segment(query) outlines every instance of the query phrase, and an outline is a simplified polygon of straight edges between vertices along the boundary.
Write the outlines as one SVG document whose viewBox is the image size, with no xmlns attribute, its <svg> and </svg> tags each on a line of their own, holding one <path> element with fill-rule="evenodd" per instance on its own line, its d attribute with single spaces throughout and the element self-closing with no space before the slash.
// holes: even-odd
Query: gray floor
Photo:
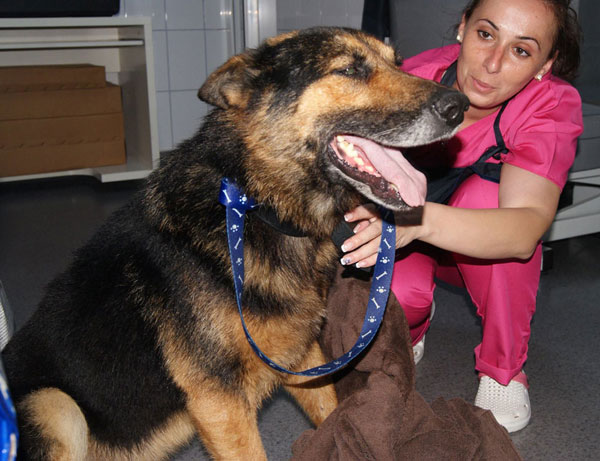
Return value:
<svg viewBox="0 0 600 461">
<path fill-rule="evenodd" d="M 542 275 L 537 314 L 534 320 L 527 371 L 530 380 L 533 415 L 530 426 L 513 436 L 513 441 L 526 460 L 600 460 L 600 364 L 598 358 L 600 351 L 600 233 L 553 243 L 554 267 Z M 137 187 L 137 183 L 100 184 L 90 179 L 73 179 L 0 184 L 0 275 L 19 326 L 23 323 L 41 298 L 44 285 L 68 264 L 72 251 L 84 243 L 108 214 L 121 205 Z M 447 398 L 461 397 L 472 402 L 477 386 L 472 350 L 479 340 L 480 326 L 463 292 L 441 285 L 436 292 L 437 313 L 427 339 L 426 353 L 417 370 L 417 389 L 430 401 L 439 396 Z M 278 393 L 262 408 L 259 424 L 269 458 L 273 460 L 289 459 L 291 443 L 310 425 L 294 404 L 282 393 Z M 173 458 L 178 461 L 207 459 L 199 443 L 195 441 Z"/>
</svg>

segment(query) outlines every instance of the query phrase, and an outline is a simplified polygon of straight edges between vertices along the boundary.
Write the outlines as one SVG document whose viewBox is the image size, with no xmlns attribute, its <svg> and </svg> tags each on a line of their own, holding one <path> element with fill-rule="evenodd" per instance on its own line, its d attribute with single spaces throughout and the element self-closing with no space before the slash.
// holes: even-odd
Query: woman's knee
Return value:
<svg viewBox="0 0 600 461">
<path fill-rule="evenodd" d="M 435 258 L 428 254 L 420 252 L 411 252 L 410 254 L 404 255 L 400 255 L 395 264 L 391 287 L 393 293 L 409 319 L 409 325 L 411 322 L 411 316 L 416 315 L 419 317 L 423 315 L 427 316 L 433 299 L 433 293 L 435 286 L 434 281 L 434 277 L 437 265 Z"/>
</svg>

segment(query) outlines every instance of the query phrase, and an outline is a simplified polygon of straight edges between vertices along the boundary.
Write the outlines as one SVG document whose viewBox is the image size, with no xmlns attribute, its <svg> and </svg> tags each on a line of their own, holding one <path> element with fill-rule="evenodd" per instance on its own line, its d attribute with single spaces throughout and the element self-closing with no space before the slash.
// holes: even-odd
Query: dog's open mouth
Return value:
<svg viewBox="0 0 600 461">
<path fill-rule="evenodd" d="M 427 186 L 425 176 L 411 165 L 402 154 L 400 150 L 384 146 L 368 139 L 352 135 L 337 135 L 330 144 L 335 155 L 333 159 L 340 170 L 348 176 L 369 186 L 373 194 L 380 198 L 387 203 L 397 203 L 401 201 L 411 207 L 424 206 Z"/>
</svg>

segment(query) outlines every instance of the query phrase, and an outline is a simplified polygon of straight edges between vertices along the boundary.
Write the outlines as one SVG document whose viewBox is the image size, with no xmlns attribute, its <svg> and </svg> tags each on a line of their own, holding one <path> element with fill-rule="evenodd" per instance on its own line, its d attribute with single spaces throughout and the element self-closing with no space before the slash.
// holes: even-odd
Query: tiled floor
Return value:
<svg viewBox="0 0 600 461">
<path fill-rule="evenodd" d="M 600 233 L 553 243 L 555 267 L 542 275 L 541 284 L 526 370 L 530 378 L 533 413 L 531 425 L 511 437 L 526 460 L 600 460 L 600 360 Z M 86 241 L 97 226 L 137 188 L 138 184 L 100 184 L 90 179 L 71 179 L 0 185 L 0 274 L 19 325 L 24 322 L 41 297 L 44 285 L 68 264 L 72 251 Z M 417 371 L 417 388 L 427 399 L 460 397 L 472 401 L 477 387 L 472 350 L 479 340 L 480 326 L 464 293 L 442 285 L 436 292 L 437 311 L 432 327 L 427 337 L 427 349 Z M 310 425 L 295 405 L 282 393 L 278 393 L 262 408 L 259 424 L 269 458 L 273 460 L 289 459 L 291 443 Z M 175 456 L 176 461 L 207 459 L 197 441 Z"/>
</svg>

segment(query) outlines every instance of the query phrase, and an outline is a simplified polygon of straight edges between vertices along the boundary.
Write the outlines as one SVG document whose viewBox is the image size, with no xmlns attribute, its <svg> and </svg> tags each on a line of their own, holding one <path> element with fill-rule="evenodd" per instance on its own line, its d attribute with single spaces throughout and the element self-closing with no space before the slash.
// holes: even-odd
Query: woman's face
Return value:
<svg viewBox="0 0 600 461">
<path fill-rule="evenodd" d="M 555 56 L 548 58 L 552 47 L 556 24 L 555 16 L 542 0 L 483 0 L 466 23 L 464 18 L 459 27 L 459 35 L 463 39 L 458 64 L 457 87 L 467 95 L 473 108 L 488 112 L 492 112 L 504 102 L 522 89 L 538 74 L 545 74 L 550 71 Z"/>
</svg>

